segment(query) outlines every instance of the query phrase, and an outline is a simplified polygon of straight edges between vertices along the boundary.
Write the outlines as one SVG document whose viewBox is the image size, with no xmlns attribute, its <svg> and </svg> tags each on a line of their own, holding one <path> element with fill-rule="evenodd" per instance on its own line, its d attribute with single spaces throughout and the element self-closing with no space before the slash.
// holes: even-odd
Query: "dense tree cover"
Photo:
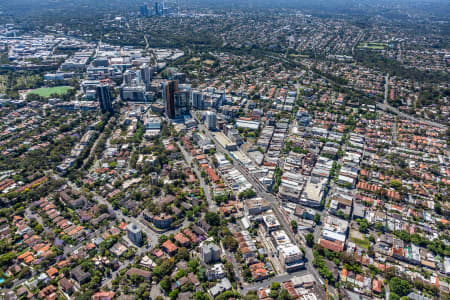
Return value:
<svg viewBox="0 0 450 300">
<path fill-rule="evenodd" d="M 55 168 L 70 152 L 75 144 L 83 133 L 87 127 L 86 120 L 90 114 L 84 112 L 82 116 L 71 120 L 71 114 L 60 114 L 59 112 L 52 115 L 47 115 L 46 126 L 41 126 L 25 132 L 15 138 L 10 140 L 2 146 L 0 150 L 3 150 L 17 147 L 17 150 L 8 155 L 0 156 L 0 170 L 9 170 L 12 164 L 16 166 L 20 171 L 17 175 L 16 180 L 23 180 L 29 176 L 34 174 L 39 171 Z M 44 135 L 40 136 L 40 142 L 50 143 L 47 146 L 32 150 L 29 150 L 32 144 L 28 146 L 22 142 L 32 136 L 41 134 L 51 128 L 59 129 L 57 132 L 50 135 Z M 57 139 L 53 137 L 59 133 L 65 134 L 64 136 Z M 73 134 L 66 134 L 70 132 Z"/>
<path fill-rule="evenodd" d="M 440 86 L 428 86 L 430 87 L 425 87 L 421 90 L 418 98 L 415 104 L 417 108 L 434 104 L 436 104 L 438 109 L 440 108 L 440 105 L 439 100 L 443 101 L 443 103 L 445 106 L 444 97 L 450 97 L 450 89 L 442 89 L 438 87 Z"/>
<path fill-rule="evenodd" d="M 259 300 L 259 297 L 256 292 L 257 291 L 251 290 L 249 291 L 248 291 L 244 298 L 244 300 Z"/>
<path fill-rule="evenodd" d="M 426 248 L 434 253 L 442 256 L 446 256 L 450 255 L 450 246 L 446 245 L 443 241 L 439 239 L 435 239 L 431 241 L 423 237 L 417 233 L 410 234 L 404 230 L 399 231 L 395 231 L 394 234 L 396 237 L 406 242 L 421 246 Z"/>
<path fill-rule="evenodd" d="M 318 257 L 324 257 L 331 261 L 335 264 L 338 265 L 342 264 L 347 270 L 360 274 L 364 273 L 359 262 L 357 262 L 353 256 L 345 252 L 338 253 L 327 249 L 323 247 L 318 244 L 314 245 L 314 249 L 313 253 L 315 258 Z M 320 258 L 319 261 L 320 263 Z"/>
<path fill-rule="evenodd" d="M 313 264 L 318 270 L 320 275 L 327 280 L 332 284 L 334 284 L 336 279 L 334 278 L 332 273 L 328 268 L 322 256 L 316 251 L 314 251 L 314 257 Z"/>
<path fill-rule="evenodd" d="M 10 204 L 15 204 L 14 209 L 15 214 L 21 214 L 25 209 L 23 204 L 38 200 L 43 196 L 41 195 L 47 195 L 55 190 L 60 187 L 64 182 L 60 180 L 55 180 L 51 179 L 39 185 L 28 190 L 22 192 L 18 192 L 14 191 L 7 194 L 6 197 Z"/>
<path fill-rule="evenodd" d="M 396 76 L 413 80 L 421 82 L 432 82 L 437 83 L 450 81 L 450 74 L 443 72 L 427 71 L 419 70 L 415 68 L 408 68 L 404 67 L 401 63 L 396 60 L 388 58 L 379 54 L 375 52 L 365 51 L 357 51 L 354 56 L 357 61 L 371 68 L 379 69 L 383 72 L 388 73 L 392 76 Z"/>
<path fill-rule="evenodd" d="M 215 200 L 217 204 L 224 203 L 228 202 L 229 196 L 228 194 L 219 194 L 215 196 L 214 199 Z"/>
<path fill-rule="evenodd" d="M 239 198 L 242 200 L 252 198 L 256 196 L 257 195 L 255 191 L 251 189 L 248 189 L 239 193 Z"/>
<path fill-rule="evenodd" d="M 212 226 L 219 226 L 220 224 L 220 216 L 216 213 L 213 212 L 209 212 L 205 214 L 205 219 L 209 225 L 210 224 Z"/>
<path fill-rule="evenodd" d="M 407 296 L 411 290 L 412 287 L 410 283 L 407 281 L 397 277 L 394 277 L 390 279 L 389 284 L 390 292 L 395 294 L 401 297 L 403 296 Z"/>
<path fill-rule="evenodd" d="M 37 88 L 43 86 L 43 79 L 42 72 L 28 70 L 26 71 L 0 71 L 0 93 L 5 93 L 9 97 L 15 99 L 19 98 L 18 90 L 31 89 Z"/>
<path fill-rule="evenodd" d="M 324 77 L 325 77 L 331 81 L 339 85 L 344 85 L 344 86 L 348 84 L 348 80 L 345 79 L 334 75 L 329 73 L 325 73 L 315 68 L 314 67 L 314 72 Z"/>
<path fill-rule="evenodd" d="M 220 294 L 216 297 L 214 298 L 217 300 L 217 299 L 222 300 L 226 300 L 232 298 L 239 298 L 240 296 L 241 295 L 237 292 L 230 290 L 228 291 L 226 291 Z"/>
<path fill-rule="evenodd" d="M 367 219 L 361 219 L 363 220 L 358 220 L 359 222 L 359 231 L 362 233 L 367 233 L 368 231 L 368 224 L 366 220 Z"/>
</svg>

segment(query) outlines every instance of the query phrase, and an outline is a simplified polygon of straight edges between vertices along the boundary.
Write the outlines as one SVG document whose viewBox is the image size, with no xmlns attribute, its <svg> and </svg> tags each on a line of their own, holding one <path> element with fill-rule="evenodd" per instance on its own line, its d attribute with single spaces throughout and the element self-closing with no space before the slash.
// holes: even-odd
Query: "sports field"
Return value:
<svg viewBox="0 0 450 300">
<path fill-rule="evenodd" d="M 36 94 L 42 97 L 47 98 L 54 94 L 61 95 L 63 95 L 67 93 L 73 87 L 67 86 L 56 86 L 58 87 L 41 88 L 30 91 L 29 94 Z"/>
<path fill-rule="evenodd" d="M 387 43 L 373 42 L 364 42 L 359 45 L 358 44 L 358 48 L 363 48 L 375 50 L 382 50 L 389 46 L 388 45 Z"/>
</svg>

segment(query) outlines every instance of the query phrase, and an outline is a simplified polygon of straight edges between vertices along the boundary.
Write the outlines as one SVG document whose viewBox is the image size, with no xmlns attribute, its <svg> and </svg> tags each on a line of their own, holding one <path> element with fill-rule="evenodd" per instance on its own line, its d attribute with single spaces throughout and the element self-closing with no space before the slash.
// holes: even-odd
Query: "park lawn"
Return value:
<svg viewBox="0 0 450 300">
<path fill-rule="evenodd" d="M 58 87 L 40 88 L 36 89 L 29 92 L 29 94 L 35 94 L 41 97 L 47 98 L 51 96 L 52 94 L 63 95 L 67 93 L 73 87 L 67 86 L 56 86 Z"/>
<path fill-rule="evenodd" d="M 365 42 L 358 45 L 358 48 L 364 48 L 376 50 L 381 50 L 385 49 L 385 47 L 389 46 L 386 43 L 372 42 Z"/>
<path fill-rule="evenodd" d="M 202 62 L 209 65 L 213 65 L 214 63 L 214 61 L 209 59 L 207 59 Z"/>
<path fill-rule="evenodd" d="M 291 54 L 288 56 L 293 57 L 308 58 L 309 56 L 308 55 L 296 54 Z"/>
<path fill-rule="evenodd" d="M 359 49 L 367 49 L 378 50 L 382 50 L 386 48 L 383 46 L 377 46 L 371 45 L 369 46 L 358 46 Z"/>
<path fill-rule="evenodd" d="M 6 75 L 0 75 L 0 93 L 5 93 L 7 89 L 8 83 L 8 76 Z"/>
<path fill-rule="evenodd" d="M 370 246 L 370 242 L 369 240 L 364 238 L 365 239 L 359 239 L 354 237 L 350 237 L 349 240 L 357 245 L 366 249 L 368 249 Z"/>
</svg>

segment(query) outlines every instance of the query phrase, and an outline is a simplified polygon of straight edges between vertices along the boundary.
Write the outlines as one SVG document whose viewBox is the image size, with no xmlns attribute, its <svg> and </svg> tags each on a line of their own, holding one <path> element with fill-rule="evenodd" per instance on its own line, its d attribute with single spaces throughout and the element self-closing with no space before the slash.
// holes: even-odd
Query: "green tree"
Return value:
<svg viewBox="0 0 450 300">
<path fill-rule="evenodd" d="M 281 286 L 279 282 L 272 282 L 271 287 L 272 290 L 279 290 Z"/>
<path fill-rule="evenodd" d="M 238 247 L 238 243 L 236 239 L 234 239 L 232 235 L 227 235 L 224 239 L 225 245 L 224 243 L 225 248 L 229 249 L 233 252 L 235 252 L 236 251 Z"/>
<path fill-rule="evenodd" d="M 367 233 L 368 231 L 368 225 L 365 220 L 360 222 L 359 231 L 362 233 Z"/>
<path fill-rule="evenodd" d="M 197 300 L 208 300 L 210 299 L 208 295 L 204 292 L 201 291 L 194 294 L 194 299 Z"/>
<path fill-rule="evenodd" d="M 171 287 L 170 277 L 169 276 L 165 276 L 161 281 L 160 284 L 161 288 L 166 292 L 169 292 Z"/>
<path fill-rule="evenodd" d="M 15 257 L 16 256 L 14 252 L 9 252 L 0 256 L 0 265 L 5 266 L 7 266 Z"/>
<path fill-rule="evenodd" d="M 153 270 L 152 271 L 153 276 L 158 278 L 159 279 L 161 278 L 163 274 L 161 268 L 159 266 L 155 266 Z"/>
<path fill-rule="evenodd" d="M 316 213 L 314 217 L 314 222 L 317 224 L 321 223 L 320 222 L 321 217 L 319 213 Z"/>
<path fill-rule="evenodd" d="M 180 247 L 175 257 L 178 260 L 188 260 L 189 258 L 189 250 L 185 247 Z"/>
<path fill-rule="evenodd" d="M 177 289 L 173 290 L 169 293 L 169 295 L 170 299 L 173 300 L 177 299 L 179 292 L 179 290 Z"/>
<path fill-rule="evenodd" d="M 392 187 L 397 190 L 401 188 L 402 187 L 402 183 L 400 181 L 396 180 L 391 180 L 390 184 L 391 186 Z"/>
<path fill-rule="evenodd" d="M 277 298 L 277 300 L 290 300 L 294 299 L 292 297 L 287 290 L 283 288 L 279 294 Z"/>
<path fill-rule="evenodd" d="M 248 189 L 239 193 L 239 198 L 242 199 L 247 199 L 255 197 L 257 195 L 255 191 L 251 189 Z"/>
<path fill-rule="evenodd" d="M 250 290 L 252 291 L 248 291 L 244 298 L 244 300 L 259 300 L 259 298 L 256 292 L 257 291 Z"/>
<path fill-rule="evenodd" d="M 297 220 L 292 220 L 291 223 L 291 227 L 294 232 L 296 232 L 298 227 L 298 225 L 296 221 Z"/>
<path fill-rule="evenodd" d="M 314 235 L 310 233 L 307 233 L 305 237 L 307 245 L 310 247 L 313 247 L 314 245 Z"/>
<path fill-rule="evenodd" d="M 214 226 L 219 226 L 220 224 L 220 217 L 217 213 L 211 212 L 207 212 L 205 216 L 205 219 L 209 225 Z"/>
<path fill-rule="evenodd" d="M 377 222 L 375 225 L 375 229 L 378 231 L 383 231 L 384 226 L 383 225 L 381 222 Z"/>
<path fill-rule="evenodd" d="M 441 205 L 439 201 L 435 201 L 435 205 L 434 207 L 435 211 L 437 214 L 441 214 L 442 212 L 442 210 Z"/>
<path fill-rule="evenodd" d="M 169 239 L 166 235 L 161 235 L 158 240 L 160 244 L 164 243 L 165 242 Z"/>
<path fill-rule="evenodd" d="M 224 265 L 225 270 L 227 273 L 229 278 L 232 279 L 234 278 L 234 270 L 233 266 L 231 262 L 227 261 Z"/>
<path fill-rule="evenodd" d="M 189 271 L 190 272 L 196 273 L 198 271 L 199 265 L 200 265 L 198 260 L 196 259 L 192 259 L 188 261 L 188 265 Z"/>
<path fill-rule="evenodd" d="M 174 262 L 170 259 L 166 259 L 161 263 L 160 267 L 163 274 L 167 274 L 171 271 L 174 266 Z"/>
<path fill-rule="evenodd" d="M 389 294 L 389 300 L 400 300 L 400 295 L 399 297 L 396 293 L 392 292 Z"/>
<path fill-rule="evenodd" d="M 408 295 L 411 290 L 411 286 L 409 282 L 398 277 L 394 277 L 390 279 L 389 283 L 390 291 L 400 296 L 400 297 Z"/>
</svg>

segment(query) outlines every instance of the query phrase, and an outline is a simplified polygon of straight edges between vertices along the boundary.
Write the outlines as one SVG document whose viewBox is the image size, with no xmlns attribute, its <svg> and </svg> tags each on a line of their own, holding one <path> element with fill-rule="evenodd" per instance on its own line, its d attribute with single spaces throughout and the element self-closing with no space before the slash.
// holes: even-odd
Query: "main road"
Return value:
<svg viewBox="0 0 450 300">
<path fill-rule="evenodd" d="M 292 242 L 304 244 L 304 243 L 296 237 L 292 231 L 285 215 L 280 211 L 279 206 L 280 205 L 276 197 L 272 194 L 267 192 L 260 182 L 251 174 L 248 171 L 241 163 L 234 159 L 230 152 L 223 147 L 215 138 L 203 124 L 197 120 L 199 129 L 203 131 L 215 144 L 218 151 L 228 155 L 232 158 L 234 167 L 241 172 L 248 181 L 253 187 L 257 195 L 267 200 L 270 204 L 273 211 L 277 217 L 283 230 L 287 233 Z M 305 256 L 307 260 L 305 264 L 307 270 L 315 276 L 317 280 L 320 284 L 324 284 L 324 282 L 319 274 L 315 268 L 311 264 L 314 258 L 311 249 L 305 246 Z"/>
<path fill-rule="evenodd" d="M 441 129 L 447 129 L 448 127 L 446 125 L 428 120 L 427 120 L 420 118 L 414 116 L 400 111 L 396 108 L 389 105 L 388 101 L 389 79 L 389 75 L 388 73 L 385 77 L 385 86 L 384 99 L 383 104 L 378 104 L 376 105 L 382 109 L 382 110 L 389 111 L 403 118 L 411 120 L 415 122 L 421 123 L 426 125 L 431 126 L 437 127 Z"/>
</svg>

